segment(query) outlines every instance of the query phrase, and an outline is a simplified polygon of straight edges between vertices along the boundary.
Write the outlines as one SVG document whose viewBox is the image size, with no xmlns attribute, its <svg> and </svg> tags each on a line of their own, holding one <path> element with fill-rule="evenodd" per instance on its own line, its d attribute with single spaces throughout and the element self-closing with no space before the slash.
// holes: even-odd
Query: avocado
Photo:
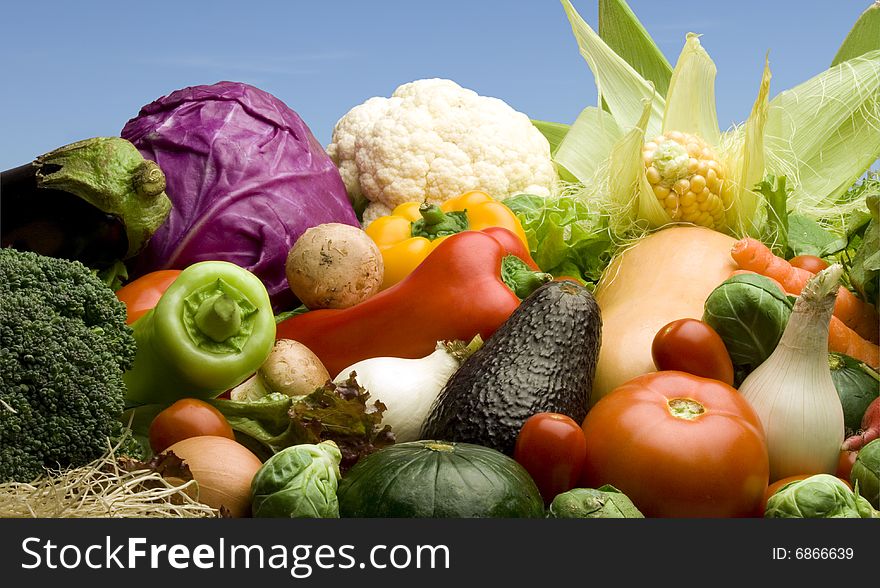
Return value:
<svg viewBox="0 0 880 588">
<path fill-rule="evenodd" d="M 421 438 L 480 444 L 512 456 L 517 436 L 525 420 L 537 412 L 552 412 L 564 414 L 581 423 L 587 414 L 601 340 L 601 317 L 598 305 L 588 289 L 572 281 L 554 281 L 543 285 L 527 297 L 480 349 L 468 358 L 452 376 L 434 403 L 421 431 Z"/>
</svg>

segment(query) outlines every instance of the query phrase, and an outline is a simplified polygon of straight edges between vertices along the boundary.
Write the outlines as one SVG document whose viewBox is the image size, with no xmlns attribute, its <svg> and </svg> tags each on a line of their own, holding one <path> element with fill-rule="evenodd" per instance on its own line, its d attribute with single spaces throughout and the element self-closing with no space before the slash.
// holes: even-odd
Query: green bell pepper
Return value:
<svg viewBox="0 0 880 588">
<path fill-rule="evenodd" d="M 215 397 L 245 380 L 266 360 L 275 342 L 275 320 L 269 297 L 264 285 L 254 274 L 232 263 L 221 261 L 207 261 L 194 264 L 183 271 L 163 294 L 156 306 L 132 325 L 137 345 L 137 352 L 133 368 L 123 375 L 127 386 L 126 407 L 133 407 L 148 404 L 167 404 L 184 397 L 207 399 Z"/>
</svg>

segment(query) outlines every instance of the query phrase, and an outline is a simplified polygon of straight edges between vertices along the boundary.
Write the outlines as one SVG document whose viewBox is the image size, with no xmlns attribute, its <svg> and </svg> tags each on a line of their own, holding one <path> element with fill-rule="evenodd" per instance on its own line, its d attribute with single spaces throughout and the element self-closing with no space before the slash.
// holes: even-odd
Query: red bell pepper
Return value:
<svg viewBox="0 0 880 588">
<path fill-rule="evenodd" d="M 468 341 L 478 334 L 485 340 L 506 320 L 524 298 L 536 288 L 552 279 L 551 275 L 534 271 L 535 265 L 522 243 L 506 228 L 466 231 L 448 237 L 414 270 L 402 281 L 356 305 L 345 309 L 324 309 L 311 311 L 286 319 L 277 325 L 276 338 L 296 339 L 317 355 L 333 377 L 359 360 L 382 356 L 409 358 L 423 357 L 434 351 L 438 341 L 455 339 Z"/>
</svg>

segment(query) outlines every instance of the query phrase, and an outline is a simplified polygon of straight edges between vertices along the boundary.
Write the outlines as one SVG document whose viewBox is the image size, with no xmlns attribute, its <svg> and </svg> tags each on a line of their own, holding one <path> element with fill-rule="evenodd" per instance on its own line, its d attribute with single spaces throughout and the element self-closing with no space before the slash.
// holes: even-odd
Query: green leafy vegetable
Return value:
<svg viewBox="0 0 880 588">
<path fill-rule="evenodd" d="M 756 274 L 741 274 L 727 279 L 712 291 L 705 301 L 703 320 L 719 334 L 724 342 L 738 375 L 737 380 L 765 361 L 775 349 L 784 331 L 793 307 L 793 300 L 785 295 L 769 278 Z"/>
<path fill-rule="evenodd" d="M 262 454 L 274 454 L 290 446 L 332 440 L 338 446 L 342 456 L 340 466 L 344 472 L 360 458 L 380 448 L 394 443 L 394 436 L 389 426 L 381 426 L 382 415 L 386 408 L 379 400 L 368 403 L 370 395 L 359 383 L 353 373 L 347 380 L 338 383 L 328 382 L 307 396 L 294 397 L 273 393 L 251 402 L 217 399 L 209 401 L 224 414 L 242 443 Z"/>
<path fill-rule="evenodd" d="M 864 299 L 874 304 L 878 303 L 878 289 L 880 282 L 880 176 L 874 174 L 873 179 L 875 191 L 866 197 L 867 206 L 870 212 L 870 220 L 852 259 L 849 271 L 850 282 Z"/>
<path fill-rule="evenodd" d="M 276 325 L 291 317 L 308 312 L 310 310 L 303 304 L 301 304 L 295 308 L 291 310 L 285 311 L 280 312 L 275 315 L 275 321 Z"/>
<path fill-rule="evenodd" d="M 875 439 L 863 447 L 859 452 L 856 460 L 851 471 L 851 480 L 855 488 L 856 484 L 860 494 L 875 508 L 880 508 L 880 439 Z"/>
<path fill-rule="evenodd" d="M 644 516 L 626 495 L 612 485 L 604 485 L 597 489 L 576 488 L 560 494 L 554 498 L 547 512 L 547 518 L 644 518 Z"/>
<path fill-rule="evenodd" d="M 324 441 L 317 444 L 304 444 L 288 447 L 277 453 L 266 461 L 252 480 L 252 515 L 259 518 L 277 517 L 290 518 L 339 518 L 339 506 L 336 492 L 340 476 L 339 466 L 342 456 L 334 441 Z"/>
<path fill-rule="evenodd" d="M 814 255 L 820 257 L 825 257 L 838 252 L 846 248 L 847 242 L 846 238 L 834 235 L 825 229 L 816 221 L 811 218 L 802 215 L 791 213 L 788 217 L 789 233 L 788 233 L 791 255 Z"/>
<path fill-rule="evenodd" d="M 841 479 L 829 474 L 817 474 L 802 480 L 798 480 L 784 486 L 768 499 L 765 514 L 765 518 L 861 518 L 865 515 L 874 516 L 873 510 L 859 503 L 858 497 Z"/>
<path fill-rule="evenodd" d="M 859 208 L 853 208 L 851 204 L 863 201 L 869 192 L 868 180 L 856 183 L 840 198 L 840 202 L 847 205 L 848 210 L 843 214 L 817 218 L 789 210 L 789 196 L 791 189 L 785 176 L 775 176 L 771 174 L 756 186 L 756 191 L 763 195 L 767 208 L 767 218 L 762 234 L 762 239 L 776 255 L 785 259 L 800 255 L 812 255 L 820 257 L 830 257 L 841 253 L 849 247 L 854 236 L 860 236 L 871 216 Z"/>
<path fill-rule="evenodd" d="M 599 215 L 593 212 L 578 197 L 565 195 L 553 198 L 546 198 L 529 194 L 519 194 L 503 201 L 518 217 L 528 238 L 531 255 L 540 268 L 556 277 L 567 276 L 577 278 L 586 282 L 595 282 L 610 259 L 614 249 L 610 234 Z"/>
<path fill-rule="evenodd" d="M 828 357 L 832 380 L 840 398 L 844 414 L 844 425 L 846 429 L 846 437 L 851 436 L 860 426 L 864 415 L 869 405 L 880 393 L 880 374 L 869 366 L 860 361 L 841 353 L 831 352 Z"/>
<path fill-rule="evenodd" d="M 179 457 L 171 451 L 166 451 L 158 455 L 155 455 L 144 461 L 133 458 L 129 456 L 120 456 L 115 463 L 110 464 L 106 464 L 105 468 L 109 471 L 113 468 L 118 468 L 128 472 L 142 471 L 146 470 L 160 474 L 164 478 L 173 478 L 181 480 L 185 482 L 193 479 L 192 473 L 188 465 Z"/>
<path fill-rule="evenodd" d="M 786 176 L 776 177 L 771 175 L 767 177 L 756 187 L 756 191 L 764 197 L 767 204 L 767 221 L 762 236 L 762 241 L 769 246 L 775 255 L 788 259 L 792 256 L 789 241 L 789 224 L 787 206 Z"/>
</svg>

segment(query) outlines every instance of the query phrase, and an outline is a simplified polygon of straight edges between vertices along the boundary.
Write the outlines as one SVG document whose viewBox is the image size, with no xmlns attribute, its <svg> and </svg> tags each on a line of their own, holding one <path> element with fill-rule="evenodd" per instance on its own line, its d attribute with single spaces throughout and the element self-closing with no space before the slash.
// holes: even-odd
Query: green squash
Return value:
<svg viewBox="0 0 880 588">
<path fill-rule="evenodd" d="M 473 444 L 438 441 L 413 441 L 390 446 L 361 459 L 341 480 L 338 492 L 340 516 L 346 518 L 538 518 L 544 517 L 544 503 L 538 489 L 526 470 L 511 458 L 493 449 Z"/>
<path fill-rule="evenodd" d="M 844 422 L 848 435 L 861 427 L 862 418 L 869 404 L 880 395 L 880 375 L 864 363 L 846 355 L 831 352 L 829 356 L 829 364 L 834 385 L 840 397 L 844 414 Z"/>
</svg>

